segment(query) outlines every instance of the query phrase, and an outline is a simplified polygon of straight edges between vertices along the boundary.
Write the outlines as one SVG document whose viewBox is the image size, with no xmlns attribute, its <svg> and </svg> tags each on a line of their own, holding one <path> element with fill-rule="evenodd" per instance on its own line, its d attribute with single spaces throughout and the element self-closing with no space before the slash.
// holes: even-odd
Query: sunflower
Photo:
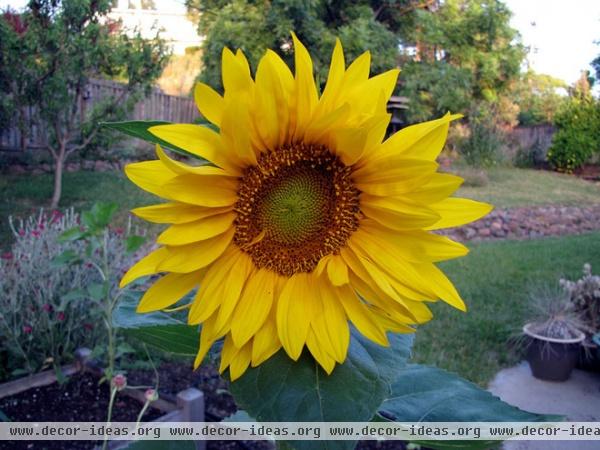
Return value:
<svg viewBox="0 0 600 450">
<path fill-rule="evenodd" d="M 268 50 L 258 64 L 254 80 L 243 52 L 224 49 L 222 57 L 223 96 L 201 82 L 195 87 L 195 99 L 200 112 L 218 131 L 206 126 L 190 124 L 159 125 L 148 129 L 154 136 L 209 161 L 210 165 L 191 166 L 172 159 L 158 146 L 158 160 L 129 164 L 125 172 L 132 182 L 169 202 L 134 209 L 132 213 L 151 222 L 171 224 L 156 240 L 160 247 L 136 263 L 122 278 L 122 286 L 143 275 L 164 274 L 145 293 L 138 306 L 138 313 L 166 309 L 198 287 L 188 311 L 189 324 L 202 324 L 196 368 L 216 341 L 224 338 L 220 366 L 221 373 L 229 367 L 231 380 L 240 377 L 249 366 L 258 366 L 282 348 L 296 361 L 305 347 L 328 374 L 346 358 L 350 337 L 350 323 L 367 338 L 384 346 L 388 345 L 387 332 L 409 333 L 433 316 L 426 304 L 440 299 L 463 311 L 466 306 L 453 285 L 434 263 L 467 254 L 465 246 L 430 231 L 465 224 L 490 212 L 491 206 L 466 199 L 448 198 L 463 182 L 459 177 L 437 172 L 436 158 L 444 144 L 450 122 L 460 116 L 454 115 L 408 127 L 385 139 L 390 117 L 385 106 L 396 85 L 398 69 L 369 78 L 370 55 L 367 51 L 346 68 L 342 47 L 338 39 L 335 45 L 326 85 L 321 96 L 316 87 L 310 55 L 294 34 L 295 70 L 294 75 L 278 55 Z"/>
</svg>

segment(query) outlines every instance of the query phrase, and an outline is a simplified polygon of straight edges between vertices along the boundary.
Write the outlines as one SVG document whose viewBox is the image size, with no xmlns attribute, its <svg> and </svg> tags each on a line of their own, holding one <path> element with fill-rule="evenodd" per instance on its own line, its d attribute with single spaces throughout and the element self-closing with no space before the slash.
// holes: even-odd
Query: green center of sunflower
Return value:
<svg viewBox="0 0 600 450">
<path fill-rule="evenodd" d="M 324 147 L 298 144 L 261 154 L 257 165 L 247 168 L 241 180 L 236 207 L 237 216 L 234 241 L 241 249 L 249 254 L 257 267 L 270 269 L 286 277 L 299 272 L 311 272 L 323 256 L 337 252 L 358 227 L 359 203 L 358 198 L 359 192 L 354 186 L 350 178 L 351 169 L 344 164 Z"/>
<path fill-rule="evenodd" d="M 285 244 L 293 244 L 300 243 L 312 238 L 326 226 L 333 186 L 325 175 L 307 165 L 298 164 L 290 168 L 282 169 L 276 180 L 272 180 L 271 185 L 265 189 L 265 195 L 260 205 L 259 217 L 262 227 L 273 240 Z"/>
</svg>

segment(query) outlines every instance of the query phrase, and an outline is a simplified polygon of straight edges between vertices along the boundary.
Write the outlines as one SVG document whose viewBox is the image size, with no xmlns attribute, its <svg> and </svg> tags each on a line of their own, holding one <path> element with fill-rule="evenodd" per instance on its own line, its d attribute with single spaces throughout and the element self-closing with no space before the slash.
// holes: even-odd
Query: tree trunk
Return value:
<svg viewBox="0 0 600 450">
<path fill-rule="evenodd" d="M 62 176 L 64 167 L 65 157 L 64 153 L 61 148 L 61 152 L 55 161 L 54 180 L 54 190 L 52 198 L 50 208 L 57 208 L 61 197 L 62 189 Z"/>
</svg>

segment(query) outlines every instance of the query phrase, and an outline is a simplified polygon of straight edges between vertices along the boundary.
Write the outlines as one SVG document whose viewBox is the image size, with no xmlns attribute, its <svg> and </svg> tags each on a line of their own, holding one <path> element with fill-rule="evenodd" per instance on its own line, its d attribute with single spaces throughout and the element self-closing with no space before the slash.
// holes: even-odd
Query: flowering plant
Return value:
<svg viewBox="0 0 600 450">
<path fill-rule="evenodd" d="M 164 349 L 195 355 L 195 367 L 202 363 L 212 347 L 218 349 L 221 372 L 228 371 L 236 402 L 258 421 L 368 421 L 372 420 L 429 421 L 536 420 L 542 417 L 515 409 L 471 384 L 441 370 L 408 363 L 415 329 L 432 318 L 428 303 L 440 300 L 465 311 L 465 303 L 435 262 L 466 255 L 467 247 L 430 231 L 468 223 L 487 214 L 492 206 L 466 199 L 448 198 L 463 181 L 458 177 L 437 172 L 436 157 L 442 149 L 453 115 L 408 127 L 385 140 L 390 117 L 385 106 L 396 85 L 398 69 L 369 78 L 370 54 L 366 52 L 346 68 L 341 42 L 335 44 L 327 83 L 319 96 L 308 51 L 293 34 L 295 62 L 294 75 L 276 53 L 267 50 L 253 77 L 243 52 L 222 51 L 223 96 L 199 82 L 194 93 L 199 110 L 212 126 L 150 122 L 113 123 L 107 125 L 157 144 L 157 160 L 127 165 L 126 174 L 135 184 L 169 202 L 135 209 L 133 213 L 147 220 L 171 225 L 156 239 L 160 247 L 131 267 L 120 282 L 122 286 L 147 275 L 161 275 L 143 295 L 137 306 L 138 319 L 122 320 L 130 332 Z M 187 323 L 168 318 L 164 309 L 187 310 Z M 163 147 L 190 157 L 185 163 L 170 157 Z M 317 443 L 294 442 L 293 447 L 316 448 Z M 353 447 L 354 443 L 345 440 L 335 448 Z"/>
</svg>

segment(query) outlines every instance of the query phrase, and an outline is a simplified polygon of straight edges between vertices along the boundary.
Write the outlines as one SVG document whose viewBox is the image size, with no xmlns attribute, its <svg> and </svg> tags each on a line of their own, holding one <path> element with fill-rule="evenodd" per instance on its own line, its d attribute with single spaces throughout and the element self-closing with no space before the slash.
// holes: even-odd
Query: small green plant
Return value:
<svg viewBox="0 0 600 450">
<path fill-rule="evenodd" d="M 553 137 L 552 144 L 548 152 L 548 159 L 551 165 L 556 169 L 563 172 L 570 173 L 582 166 L 595 154 L 600 153 L 600 103 L 592 98 L 573 98 L 556 116 L 554 122 L 557 130 Z"/>
<path fill-rule="evenodd" d="M 574 309 L 569 296 L 562 288 L 554 286 L 536 286 L 530 293 L 530 320 L 532 324 L 532 331 L 542 336 L 557 339 L 572 339 L 579 335 L 583 325 L 580 314 Z"/>
</svg>

